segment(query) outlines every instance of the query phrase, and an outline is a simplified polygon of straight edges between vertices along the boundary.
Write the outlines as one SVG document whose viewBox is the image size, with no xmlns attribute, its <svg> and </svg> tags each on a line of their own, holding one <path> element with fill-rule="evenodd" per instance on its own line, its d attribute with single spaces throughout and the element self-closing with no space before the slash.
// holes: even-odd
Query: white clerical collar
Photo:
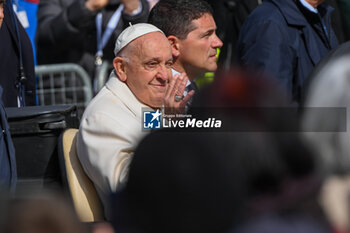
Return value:
<svg viewBox="0 0 350 233">
<path fill-rule="evenodd" d="M 112 71 L 109 79 L 105 85 L 107 89 L 113 93 L 113 95 L 117 96 L 121 101 L 137 118 L 138 119 L 142 119 L 142 109 L 146 109 L 152 108 L 140 102 L 127 85 L 126 83 L 121 81 L 115 73 L 116 72 Z"/>
<path fill-rule="evenodd" d="M 317 8 L 315 8 L 311 5 L 305 0 L 299 0 L 304 7 L 305 7 L 312 12 L 317 14 L 318 12 Z"/>
</svg>

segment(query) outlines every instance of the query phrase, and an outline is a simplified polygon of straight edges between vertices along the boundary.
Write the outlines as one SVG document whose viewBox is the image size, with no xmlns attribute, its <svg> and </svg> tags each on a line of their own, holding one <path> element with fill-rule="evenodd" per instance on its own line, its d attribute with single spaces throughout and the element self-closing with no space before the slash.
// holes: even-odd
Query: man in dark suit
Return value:
<svg viewBox="0 0 350 233">
<path fill-rule="evenodd" d="M 17 180 L 17 174 L 15 154 L 14 146 L 13 145 L 10 134 L 5 111 L 1 98 L 3 91 L 2 87 L 0 85 L 0 133 L 2 134 L 0 137 L 0 188 L 6 187 L 10 187 L 14 191 Z M 4 19 L 4 4 L 5 0 L 0 0 L 0 28 L 2 27 L 2 23 Z M 0 40 L 0 45 L 3 45 L 2 40 Z"/>
<path fill-rule="evenodd" d="M 4 18 L 3 20 L 3 24 L 0 30 L 0 36 L 1 40 L 0 47 L 0 84 L 3 88 L 3 92 L 2 99 L 5 107 L 18 107 L 28 105 L 35 105 L 36 101 L 35 92 L 35 84 L 34 63 L 32 47 L 29 39 L 24 29 L 18 20 L 12 7 L 12 0 L 6 0 L 3 9 Z"/>
<path fill-rule="evenodd" d="M 335 48 L 338 44 L 333 28 L 331 26 L 331 16 L 332 8 L 330 7 L 321 0 L 314 1 L 308 0 L 286 0 L 282 1 L 274 0 L 265 0 L 262 4 L 257 7 L 246 20 L 241 30 L 238 42 L 238 57 L 241 64 L 246 67 L 256 70 L 274 78 L 280 86 L 284 88 L 291 101 L 297 104 L 300 103 L 302 93 L 304 88 L 305 82 L 316 64 L 330 51 Z"/>
</svg>

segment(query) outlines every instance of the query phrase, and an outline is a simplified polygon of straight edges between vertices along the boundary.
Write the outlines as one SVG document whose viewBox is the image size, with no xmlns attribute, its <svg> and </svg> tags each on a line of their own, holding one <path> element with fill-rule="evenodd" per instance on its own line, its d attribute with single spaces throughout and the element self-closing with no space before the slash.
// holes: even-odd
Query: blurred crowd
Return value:
<svg viewBox="0 0 350 233">
<path fill-rule="evenodd" d="M 131 0 L 0 0 L 0 111 L 2 136 L 0 142 L 0 233 L 70 233 L 152 233 L 162 232 L 201 233 L 341 233 L 350 232 L 350 143 L 348 106 L 350 106 L 350 40 L 350 0 L 342 0 Z M 103 221 L 83 223 L 72 200 L 60 191 L 16 192 L 16 156 L 6 117 L 5 107 L 18 107 L 33 106 L 37 104 L 35 65 L 73 63 L 80 65 L 88 74 L 93 85 L 101 65 L 107 61 L 112 68 L 107 83 L 89 104 L 81 119 L 75 143 L 78 157 L 83 170 L 91 181 L 103 206 Z M 220 119 L 225 123 L 219 131 L 171 128 L 143 132 L 140 111 L 145 108 L 156 110 L 162 109 L 162 114 L 188 114 L 197 119 Z M 214 74 L 214 80 L 202 82 L 208 74 Z"/>
</svg>

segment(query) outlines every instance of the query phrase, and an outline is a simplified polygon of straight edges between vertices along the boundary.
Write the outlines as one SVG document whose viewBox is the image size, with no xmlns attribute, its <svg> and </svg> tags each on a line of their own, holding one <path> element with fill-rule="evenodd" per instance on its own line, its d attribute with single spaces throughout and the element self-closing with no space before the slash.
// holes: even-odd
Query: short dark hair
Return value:
<svg viewBox="0 0 350 233">
<path fill-rule="evenodd" d="M 0 0 L 0 4 L 4 4 L 5 2 L 5 0 Z"/>
<path fill-rule="evenodd" d="M 213 15 L 213 11 L 210 5 L 206 1 L 202 0 L 160 0 L 152 9 L 148 18 L 148 22 L 156 26 L 164 32 L 166 36 L 173 35 L 181 39 L 186 39 L 188 33 L 195 29 L 192 24 L 192 21 L 197 19 L 201 17 L 206 13 Z"/>
</svg>

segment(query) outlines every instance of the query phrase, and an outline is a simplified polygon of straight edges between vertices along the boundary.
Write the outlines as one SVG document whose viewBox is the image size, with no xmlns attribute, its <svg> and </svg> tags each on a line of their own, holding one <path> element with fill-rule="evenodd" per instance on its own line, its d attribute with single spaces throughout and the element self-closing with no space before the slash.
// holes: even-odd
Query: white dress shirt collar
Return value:
<svg viewBox="0 0 350 233">
<path fill-rule="evenodd" d="M 305 0 L 299 0 L 303 6 L 312 12 L 317 14 L 318 12 L 317 8 L 315 8 L 311 5 Z"/>
</svg>

